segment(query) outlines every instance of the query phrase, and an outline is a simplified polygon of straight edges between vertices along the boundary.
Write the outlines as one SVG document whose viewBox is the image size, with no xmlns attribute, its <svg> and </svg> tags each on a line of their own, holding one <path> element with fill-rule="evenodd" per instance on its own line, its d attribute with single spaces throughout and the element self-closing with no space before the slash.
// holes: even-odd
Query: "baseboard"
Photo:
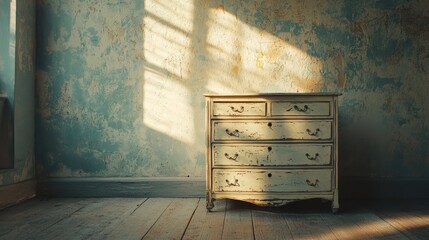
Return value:
<svg viewBox="0 0 429 240">
<path fill-rule="evenodd" d="M 370 200 L 385 199 L 396 200 L 419 199 L 429 199 L 429 179 L 413 178 L 379 178 L 357 177 L 341 177 L 339 183 L 340 197 L 344 199 L 365 199 Z"/>
<path fill-rule="evenodd" d="M 150 177 L 146 178 L 51 178 L 38 182 L 38 194 L 43 196 L 56 197 L 205 197 L 205 179 L 201 178 L 190 178 L 168 177 L 164 178 L 156 177 Z M 356 177 L 341 177 L 339 183 L 339 192 L 341 200 L 354 199 L 395 199 L 399 200 L 412 199 L 429 199 L 429 179 L 400 179 L 378 178 Z"/>
<path fill-rule="evenodd" d="M 29 180 L 27 181 L 13 184 L 0 187 L 0 209 L 2 209 L 19 203 L 23 201 L 31 198 L 35 196 L 36 196 L 36 181 L 34 180 Z"/>
<path fill-rule="evenodd" d="M 159 177 L 149 177 L 147 178 L 51 178 L 38 182 L 38 194 L 42 196 L 55 197 L 167 197 L 205 197 L 205 179 L 202 178 L 172 177 L 163 178 Z"/>
</svg>

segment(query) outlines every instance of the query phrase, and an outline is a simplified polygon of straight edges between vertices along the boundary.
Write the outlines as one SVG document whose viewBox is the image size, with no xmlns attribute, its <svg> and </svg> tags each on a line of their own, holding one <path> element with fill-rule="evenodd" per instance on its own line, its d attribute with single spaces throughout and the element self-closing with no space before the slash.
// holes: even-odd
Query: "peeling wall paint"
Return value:
<svg viewBox="0 0 429 240">
<path fill-rule="evenodd" d="M 425 0 L 371 1 L 222 1 L 218 0 L 204 1 L 129 0 L 83 1 L 38 0 L 37 108 L 36 121 L 38 170 L 42 177 L 121 176 L 204 176 L 204 108 L 203 93 L 316 92 L 338 91 L 343 93 L 340 102 L 340 167 L 342 176 L 428 178 L 429 156 L 429 114 L 426 97 L 429 93 L 427 78 L 429 53 L 427 21 L 429 16 L 429 4 Z"/>
<path fill-rule="evenodd" d="M 13 34 L 14 42 L 13 51 L 8 51 L 9 57 L 14 60 L 8 66 L 10 72 L 9 79 L 13 87 L 13 94 L 8 95 L 9 101 L 13 102 L 14 152 L 14 169 L 0 170 L 0 186 L 22 182 L 31 179 L 35 179 L 35 168 L 34 147 L 35 135 L 34 137 L 35 95 L 35 60 L 36 56 L 35 52 L 36 26 L 36 5 L 35 1 L 16 0 L 18 1 L 9 1 L 16 4 L 11 17 L 16 16 L 16 26 L 13 27 Z M 0 56 L 3 60 L 3 54 Z"/>
</svg>

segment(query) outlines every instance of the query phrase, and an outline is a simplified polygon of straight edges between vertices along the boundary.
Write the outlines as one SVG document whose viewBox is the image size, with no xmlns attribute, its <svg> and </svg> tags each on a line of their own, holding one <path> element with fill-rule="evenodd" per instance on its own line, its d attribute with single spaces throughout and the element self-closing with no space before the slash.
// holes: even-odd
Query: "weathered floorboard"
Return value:
<svg viewBox="0 0 429 240">
<path fill-rule="evenodd" d="M 35 199 L 0 211 L 0 239 L 143 239 L 298 239 L 429 239 L 429 202 L 387 202 L 370 204 L 368 208 L 359 202 L 345 208 L 338 214 L 331 214 L 328 206 L 316 201 L 294 203 L 278 208 L 265 208 L 234 200 L 218 200 L 211 212 L 206 212 L 205 199 L 187 198 L 112 198 L 88 198 L 84 199 L 53 199 L 43 200 Z"/>
<path fill-rule="evenodd" d="M 118 220 L 117 216 L 121 216 L 124 211 L 132 211 L 136 208 L 138 203 L 143 201 L 140 199 L 115 198 L 111 199 L 98 199 L 94 202 L 89 204 L 80 210 L 75 212 L 69 217 L 64 219 L 53 226 L 47 229 L 39 235 L 35 236 L 36 239 L 87 239 L 92 237 L 96 238 L 109 224 Z"/>
<path fill-rule="evenodd" d="M 90 238 L 88 239 L 106 239 L 115 228 L 116 230 L 119 224 L 120 226 L 122 222 L 128 220 L 131 214 L 135 212 L 141 205 L 147 201 L 147 198 L 131 198 L 128 203 L 130 206 L 129 208 L 125 208 L 125 211 L 122 211 L 112 212 L 111 216 L 112 218 L 107 225 L 103 226 L 101 226 L 100 231 L 99 233 L 92 234 Z"/>
<path fill-rule="evenodd" d="M 282 215 L 278 210 L 274 210 L 271 208 L 265 209 L 267 208 L 258 207 L 253 205 L 251 208 L 255 239 L 257 240 L 261 239 L 293 239 L 290 229 Z"/>
<path fill-rule="evenodd" d="M 173 201 L 163 213 L 150 230 L 146 234 L 143 239 L 181 239 L 187 227 L 189 222 L 195 211 L 198 205 L 199 199 L 195 198 L 178 198 Z"/>
<path fill-rule="evenodd" d="M 223 228 L 225 218 L 226 200 L 217 200 L 215 203 L 215 207 L 209 213 L 206 208 L 206 203 L 205 199 L 201 199 L 199 203 L 198 207 L 185 233 L 183 239 L 188 240 L 200 239 L 203 240 L 207 239 L 208 240 L 213 239 L 213 240 L 222 238 Z"/>
<path fill-rule="evenodd" d="M 31 202 L 18 207 L 20 209 L 19 213 L 14 215 L 6 214 L 2 214 L 0 222 L 0 239 L 23 239 L 32 238 L 37 235 L 66 218 L 67 218 L 77 211 L 94 201 L 94 199 L 50 199 L 48 200 L 31 200 Z"/>
<path fill-rule="evenodd" d="M 326 240 L 337 239 L 337 238 L 331 230 L 329 225 L 325 222 L 322 216 L 322 213 L 295 213 L 291 214 L 287 213 L 289 214 L 284 214 L 284 217 L 291 231 L 292 235 L 294 239 L 313 239 L 317 240 L 326 239 Z"/>
<path fill-rule="evenodd" d="M 130 239 L 128 240 L 137 239 L 141 239 L 148 231 L 154 224 L 165 210 L 171 203 L 174 200 L 170 198 L 151 198 L 146 201 L 137 209 L 133 212 L 123 221 L 114 228 L 111 232 L 107 234 L 106 239 Z"/>
<path fill-rule="evenodd" d="M 352 210 L 345 213 L 330 216 L 326 215 L 324 217 L 325 221 L 331 226 L 332 230 L 336 236 L 340 239 L 407 239 L 407 237 L 398 231 L 393 227 L 365 208 L 358 206 Z"/>
<path fill-rule="evenodd" d="M 244 202 L 237 201 L 231 200 L 227 200 L 227 204 L 226 211 L 224 227 L 222 237 L 222 239 L 254 239 L 253 228 L 251 213 L 249 204 Z"/>
<path fill-rule="evenodd" d="M 427 203 L 417 202 L 415 201 L 411 203 L 397 203 L 393 204 L 389 203 L 380 203 L 376 204 L 371 207 L 375 213 L 377 215 L 396 229 L 402 232 L 406 236 L 410 239 L 414 240 L 417 239 L 429 239 L 429 204 Z"/>
</svg>

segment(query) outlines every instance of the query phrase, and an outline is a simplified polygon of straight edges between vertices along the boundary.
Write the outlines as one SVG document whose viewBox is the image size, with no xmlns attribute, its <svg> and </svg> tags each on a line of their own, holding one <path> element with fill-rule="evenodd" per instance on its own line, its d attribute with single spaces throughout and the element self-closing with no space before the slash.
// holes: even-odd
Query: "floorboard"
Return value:
<svg viewBox="0 0 429 240">
<path fill-rule="evenodd" d="M 144 239 L 181 239 L 185 232 L 189 222 L 195 211 L 198 205 L 200 199 L 196 198 L 178 198 L 173 201 L 163 213 L 153 226 L 143 238 Z"/>
<path fill-rule="evenodd" d="M 375 213 L 377 215 L 396 229 L 401 232 L 410 239 L 415 240 L 422 239 L 429 239 L 429 203 L 423 202 L 418 202 L 415 201 L 411 202 L 385 203 L 376 203 L 371 205 L 370 207 Z"/>
<path fill-rule="evenodd" d="M 19 214 L 7 214 L 0 214 L 0 239 L 22 239 L 33 238 L 69 216 L 95 200 L 93 199 L 53 199 L 49 200 L 43 200 L 39 201 L 33 200 L 30 203 L 19 206 Z M 10 212 L 14 210 L 12 208 L 6 212 Z"/>
<path fill-rule="evenodd" d="M 215 202 L 215 207 L 209 213 L 206 208 L 206 203 L 205 199 L 201 199 L 199 203 L 198 207 L 187 229 L 183 239 L 188 240 L 193 240 L 197 239 L 206 240 L 216 240 L 222 238 L 223 229 L 224 225 L 226 204 L 226 200 L 219 200 Z"/>
<path fill-rule="evenodd" d="M 137 204 L 142 202 L 142 199 L 122 198 L 111 198 L 107 199 L 98 199 L 75 212 L 67 218 L 60 221 L 53 226 L 47 229 L 40 234 L 36 235 L 35 239 L 91 239 L 102 239 L 100 233 L 112 223 L 116 222 L 119 216 L 121 216 L 124 211 L 133 211 L 137 206 Z"/>
<path fill-rule="evenodd" d="M 121 239 L 126 239 L 131 240 L 136 239 L 141 239 L 155 223 L 168 206 L 172 203 L 173 199 L 169 198 L 151 198 L 146 201 L 137 209 L 133 212 L 125 219 L 112 230 L 106 237 L 106 239 L 112 239 L 110 240 Z"/>
<path fill-rule="evenodd" d="M 302 213 L 304 214 L 296 213 L 291 214 L 289 213 L 285 213 L 284 217 L 288 225 L 294 240 L 295 239 L 304 239 L 325 240 L 338 239 L 332 231 L 330 227 L 324 219 L 321 213 Z"/>
<path fill-rule="evenodd" d="M 255 240 L 272 239 L 293 239 L 293 237 L 290 229 L 282 214 L 277 209 L 269 208 L 258 207 L 253 205 L 251 206 L 252 216 L 254 230 Z"/>
<path fill-rule="evenodd" d="M 259 207 L 248 203 L 231 200 L 217 200 L 211 212 L 207 212 L 205 198 L 64 198 L 42 199 L 37 198 L 0 211 L 0 239 L 47 239 L 183 239 L 187 240 L 202 239 L 300 239 L 369 239 L 400 240 L 404 239 L 421 240 L 429 239 L 429 205 L 428 201 L 382 202 L 367 204 L 360 202 L 342 205 L 341 213 L 332 214 L 329 205 L 318 201 L 304 201 L 289 204 L 283 207 L 273 208 Z"/>
<path fill-rule="evenodd" d="M 336 235 L 338 239 L 386 239 L 395 240 L 408 239 L 405 235 L 397 230 L 392 226 L 388 223 L 384 221 L 364 206 L 356 205 L 355 207 L 347 211 L 340 214 L 330 216 L 325 214 L 325 221 L 331 226 L 332 232 Z"/>
<path fill-rule="evenodd" d="M 250 206 L 248 203 L 237 201 L 231 200 L 227 200 L 226 212 L 224 226 L 223 230 L 222 239 L 254 239 L 252 219 L 251 215 Z"/>
</svg>

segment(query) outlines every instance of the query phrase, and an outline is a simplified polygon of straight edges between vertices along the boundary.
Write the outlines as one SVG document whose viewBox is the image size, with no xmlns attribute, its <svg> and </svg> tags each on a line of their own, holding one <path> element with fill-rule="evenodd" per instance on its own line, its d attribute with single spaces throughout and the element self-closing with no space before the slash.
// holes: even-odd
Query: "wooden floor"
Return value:
<svg viewBox="0 0 429 240">
<path fill-rule="evenodd" d="M 0 239 L 143 239 L 333 239 L 429 239 L 429 202 L 419 201 L 379 203 L 368 204 L 356 203 L 343 204 L 341 212 L 335 215 L 330 212 L 329 204 L 314 200 L 292 203 L 282 208 L 261 208 L 250 204 L 229 200 L 216 200 L 214 211 L 209 213 L 205 210 L 205 199 L 188 198 L 109 198 L 55 199 L 34 199 L 13 207 L 0 211 Z"/>
</svg>

